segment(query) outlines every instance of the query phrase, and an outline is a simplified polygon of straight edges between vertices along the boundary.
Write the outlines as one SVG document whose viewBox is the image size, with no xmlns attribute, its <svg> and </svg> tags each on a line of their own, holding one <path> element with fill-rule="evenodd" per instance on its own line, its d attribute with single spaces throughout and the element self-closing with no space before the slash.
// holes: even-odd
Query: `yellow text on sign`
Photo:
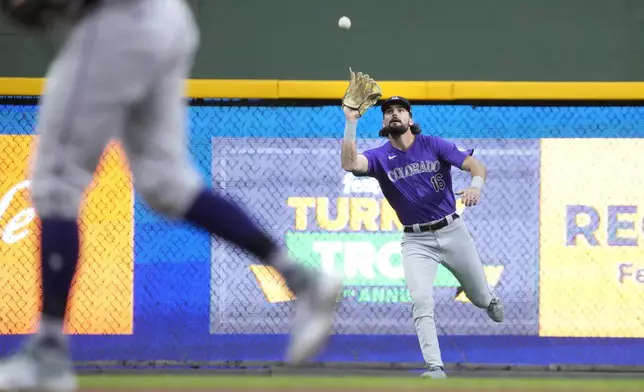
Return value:
<svg viewBox="0 0 644 392">
<path fill-rule="evenodd" d="M 402 230 L 402 226 L 394 210 L 384 198 L 379 200 L 374 198 L 364 197 L 339 197 L 335 198 L 323 197 L 289 197 L 286 204 L 293 209 L 295 219 L 294 226 L 295 230 L 302 231 L 309 229 L 310 220 L 315 222 L 322 230 L 331 231 L 385 231 Z M 337 212 L 332 214 L 331 209 Z"/>
<path fill-rule="evenodd" d="M 644 337 L 644 265 L 644 253 L 641 247 L 644 242 L 643 220 L 644 214 L 644 139 L 546 139 L 542 141 L 540 267 L 540 336 L 605 337 Z"/>
</svg>

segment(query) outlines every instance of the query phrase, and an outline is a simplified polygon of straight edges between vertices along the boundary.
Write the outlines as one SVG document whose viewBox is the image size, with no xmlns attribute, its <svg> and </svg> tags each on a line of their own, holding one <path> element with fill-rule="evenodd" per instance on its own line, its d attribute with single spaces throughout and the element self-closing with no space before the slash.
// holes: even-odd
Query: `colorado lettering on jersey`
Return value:
<svg viewBox="0 0 644 392">
<path fill-rule="evenodd" d="M 395 168 L 387 172 L 387 175 L 391 182 L 395 182 L 402 179 L 415 175 L 422 173 L 427 173 L 438 172 L 440 169 L 440 162 L 437 160 L 433 161 L 423 161 L 411 163 L 406 165 L 402 167 Z"/>
</svg>

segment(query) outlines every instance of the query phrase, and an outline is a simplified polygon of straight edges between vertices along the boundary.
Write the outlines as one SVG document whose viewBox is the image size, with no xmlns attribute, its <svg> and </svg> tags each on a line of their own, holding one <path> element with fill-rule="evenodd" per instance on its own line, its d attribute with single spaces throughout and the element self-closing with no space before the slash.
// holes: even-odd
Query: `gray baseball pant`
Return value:
<svg viewBox="0 0 644 392">
<path fill-rule="evenodd" d="M 125 150 L 136 188 L 151 207 L 167 215 L 181 216 L 190 205 L 202 187 L 201 178 L 189 159 L 186 133 L 187 117 L 185 96 L 185 80 L 189 75 L 199 40 L 199 34 L 188 5 L 182 0 L 130 0 L 102 3 L 75 26 L 48 71 L 37 131 L 39 135 L 32 177 L 32 199 L 39 216 L 76 218 L 83 193 L 91 182 L 105 147 L 113 140 L 120 140 Z"/>
<path fill-rule="evenodd" d="M 480 308 L 487 308 L 493 297 L 492 293 L 487 283 L 482 264 L 474 242 L 463 220 L 459 217 L 450 224 L 436 231 L 405 233 L 401 244 L 401 250 L 403 266 L 406 283 L 411 295 L 413 317 L 420 346 L 426 366 L 443 366 L 434 317 L 434 304 L 433 288 L 439 263 L 444 265 L 460 283 L 468 299 L 476 306 Z"/>
</svg>

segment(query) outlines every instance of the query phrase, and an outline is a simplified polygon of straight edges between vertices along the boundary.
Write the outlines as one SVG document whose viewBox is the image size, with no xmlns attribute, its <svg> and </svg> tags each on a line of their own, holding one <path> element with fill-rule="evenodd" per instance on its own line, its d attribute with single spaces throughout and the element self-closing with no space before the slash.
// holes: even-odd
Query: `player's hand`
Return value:
<svg viewBox="0 0 644 392">
<path fill-rule="evenodd" d="M 477 205 L 480 199 L 481 189 L 474 187 L 470 187 L 456 192 L 456 195 L 461 196 L 463 202 L 466 207 L 471 207 Z"/>
<path fill-rule="evenodd" d="M 343 111 L 345 115 L 347 121 L 351 121 L 353 122 L 357 121 L 360 117 L 359 111 L 354 109 L 352 109 L 346 106 L 343 106 Z"/>
</svg>

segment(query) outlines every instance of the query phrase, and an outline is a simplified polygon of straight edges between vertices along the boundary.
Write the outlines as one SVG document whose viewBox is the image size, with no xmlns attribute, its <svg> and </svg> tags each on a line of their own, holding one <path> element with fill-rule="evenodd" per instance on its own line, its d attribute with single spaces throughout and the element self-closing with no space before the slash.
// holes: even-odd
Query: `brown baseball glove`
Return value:
<svg viewBox="0 0 644 392">
<path fill-rule="evenodd" d="M 374 106 L 382 95 L 381 87 L 368 74 L 364 74 L 361 72 L 355 72 L 349 67 L 350 75 L 349 85 L 342 100 L 342 105 L 358 111 L 361 117 L 370 107 Z"/>
</svg>

